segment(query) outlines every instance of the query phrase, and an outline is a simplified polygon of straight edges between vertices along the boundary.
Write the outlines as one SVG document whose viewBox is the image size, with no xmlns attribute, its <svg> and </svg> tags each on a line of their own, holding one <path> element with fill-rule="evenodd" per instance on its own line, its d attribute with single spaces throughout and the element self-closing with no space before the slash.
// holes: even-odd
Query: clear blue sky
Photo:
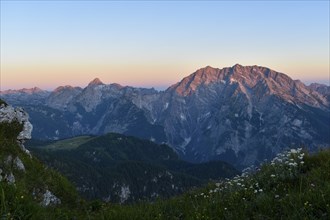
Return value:
<svg viewBox="0 0 330 220">
<path fill-rule="evenodd" d="M 116 82 L 125 85 L 142 86 L 164 88 L 200 68 L 208 65 L 221 68 L 237 64 L 266 66 L 289 75 L 295 79 L 301 79 L 306 82 L 315 81 L 329 83 L 329 1 L 267 1 L 239 1 L 233 2 L 221 1 L 217 2 L 193 1 L 144 2 L 78 1 L 1 1 L 1 89 L 28 87 L 37 86 L 50 89 L 60 85 L 69 84 L 83 86 L 95 77 L 99 77 L 106 83 Z"/>
</svg>

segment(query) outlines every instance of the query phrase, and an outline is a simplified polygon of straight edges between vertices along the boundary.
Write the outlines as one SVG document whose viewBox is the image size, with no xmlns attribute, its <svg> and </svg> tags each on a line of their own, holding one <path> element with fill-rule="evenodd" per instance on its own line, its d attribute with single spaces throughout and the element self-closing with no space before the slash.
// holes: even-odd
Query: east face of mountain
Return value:
<svg viewBox="0 0 330 220">
<path fill-rule="evenodd" d="M 85 89 L 71 89 L 60 88 L 54 91 L 47 97 L 38 99 L 31 93 L 30 98 L 37 99 L 41 103 L 31 105 L 10 94 L 1 94 L 5 100 L 15 99 L 15 104 L 23 105 L 29 113 L 35 129 L 33 134 L 34 138 L 48 139 L 55 139 L 84 134 L 102 134 L 110 132 L 115 132 L 139 137 L 161 143 L 166 143 L 175 149 L 184 160 L 197 162 L 221 159 L 239 166 L 244 166 L 259 162 L 272 157 L 286 147 L 302 145 L 310 149 L 320 146 L 330 146 L 330 124 L 329 87 L 322 85 L 313 85 L 307 86 L 298 80 L 293 80 L 286 75 L 264 67 L 256 66 L 244 66 L 238 65 L 221 69 L 206 67 L 198 70 L 163 92 L 158 92 L 153 89 L 146 89 L 127 87 L 123 87 L 117 84 L 106 85 L 96 78 Z"/>
</svg>

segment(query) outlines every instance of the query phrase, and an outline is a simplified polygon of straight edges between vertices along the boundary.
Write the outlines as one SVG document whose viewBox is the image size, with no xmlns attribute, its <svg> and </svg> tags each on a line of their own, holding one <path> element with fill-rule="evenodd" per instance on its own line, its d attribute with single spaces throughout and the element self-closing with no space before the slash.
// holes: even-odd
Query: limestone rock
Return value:
<svg viewBox="0 0 330 220">
<path fill-rule="evenodd" d="M 41 205 L 46 207 L 48 206 L 61 204 L 61 200 L 54 195 L 51 191 L 47 190 L 46 191 L 43 195 L 43 202 L 42 200 Z"/>
</svg>

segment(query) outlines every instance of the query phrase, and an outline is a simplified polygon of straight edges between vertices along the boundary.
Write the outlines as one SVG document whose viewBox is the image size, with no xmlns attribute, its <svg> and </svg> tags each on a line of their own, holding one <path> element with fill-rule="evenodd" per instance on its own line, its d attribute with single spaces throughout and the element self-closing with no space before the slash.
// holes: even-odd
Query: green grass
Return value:
<svg viewBox="0 0 330 220">
<path fill-rule="evenodd" d="M 105 206 L 100 212 L 95 215 L 95 219 L 329 219 L 330 207 L 330 151 L 328 150 L 310 156 L 305 154 L 303 160 L 296 161 L 305 163 L 294 166 L 280 163 L 268 164 L 261 167 L 260 171 L 244 177 L 239 177 L 219 183 L 211 184 L 207 187 L 166 201 L 159 201 L 154 204 L 141 204 L 129 206 Z"/>
<path fill-rule="evenodd" d="M 87 136 L 79 136 L 77 137 L 71 138 L 58 141 L 48 144 L 40 146 L 34 146 L 37 148 L 41 148 L 49 150 L 70 150 L 78 148 L 81 145 L 93 139 L 95 137 Z"/>
</svg>

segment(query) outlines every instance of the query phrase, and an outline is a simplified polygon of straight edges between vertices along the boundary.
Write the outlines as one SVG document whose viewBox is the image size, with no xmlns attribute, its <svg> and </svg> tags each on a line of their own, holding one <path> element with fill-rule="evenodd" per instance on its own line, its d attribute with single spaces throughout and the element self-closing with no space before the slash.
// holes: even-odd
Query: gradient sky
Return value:
<svg viewBox="0 0 330 220">
<path fill-rule="evenodd" d="M 264 66 L 287 74 L 294 79 L 300 79 L 308 84 L 313 81 L 329 84 L 329 1 L 266 1 L 239 1 L 233 2 L 221 1 L 217 2 L 179 1 L 156 2 L 152 1 L 139 2 L 87 1 L 6 1 L 1 0 L 1 90 L 36 87 L 52 89 L 60 85 L 84 86 L 96 76 L 106 83 L 116 83 L 141 87 L 155 87 L 159 89 L 165 88 L 200 68 L 208 65 L 219 68 L 231 66 L 235 64 Z"/>
</svg>

